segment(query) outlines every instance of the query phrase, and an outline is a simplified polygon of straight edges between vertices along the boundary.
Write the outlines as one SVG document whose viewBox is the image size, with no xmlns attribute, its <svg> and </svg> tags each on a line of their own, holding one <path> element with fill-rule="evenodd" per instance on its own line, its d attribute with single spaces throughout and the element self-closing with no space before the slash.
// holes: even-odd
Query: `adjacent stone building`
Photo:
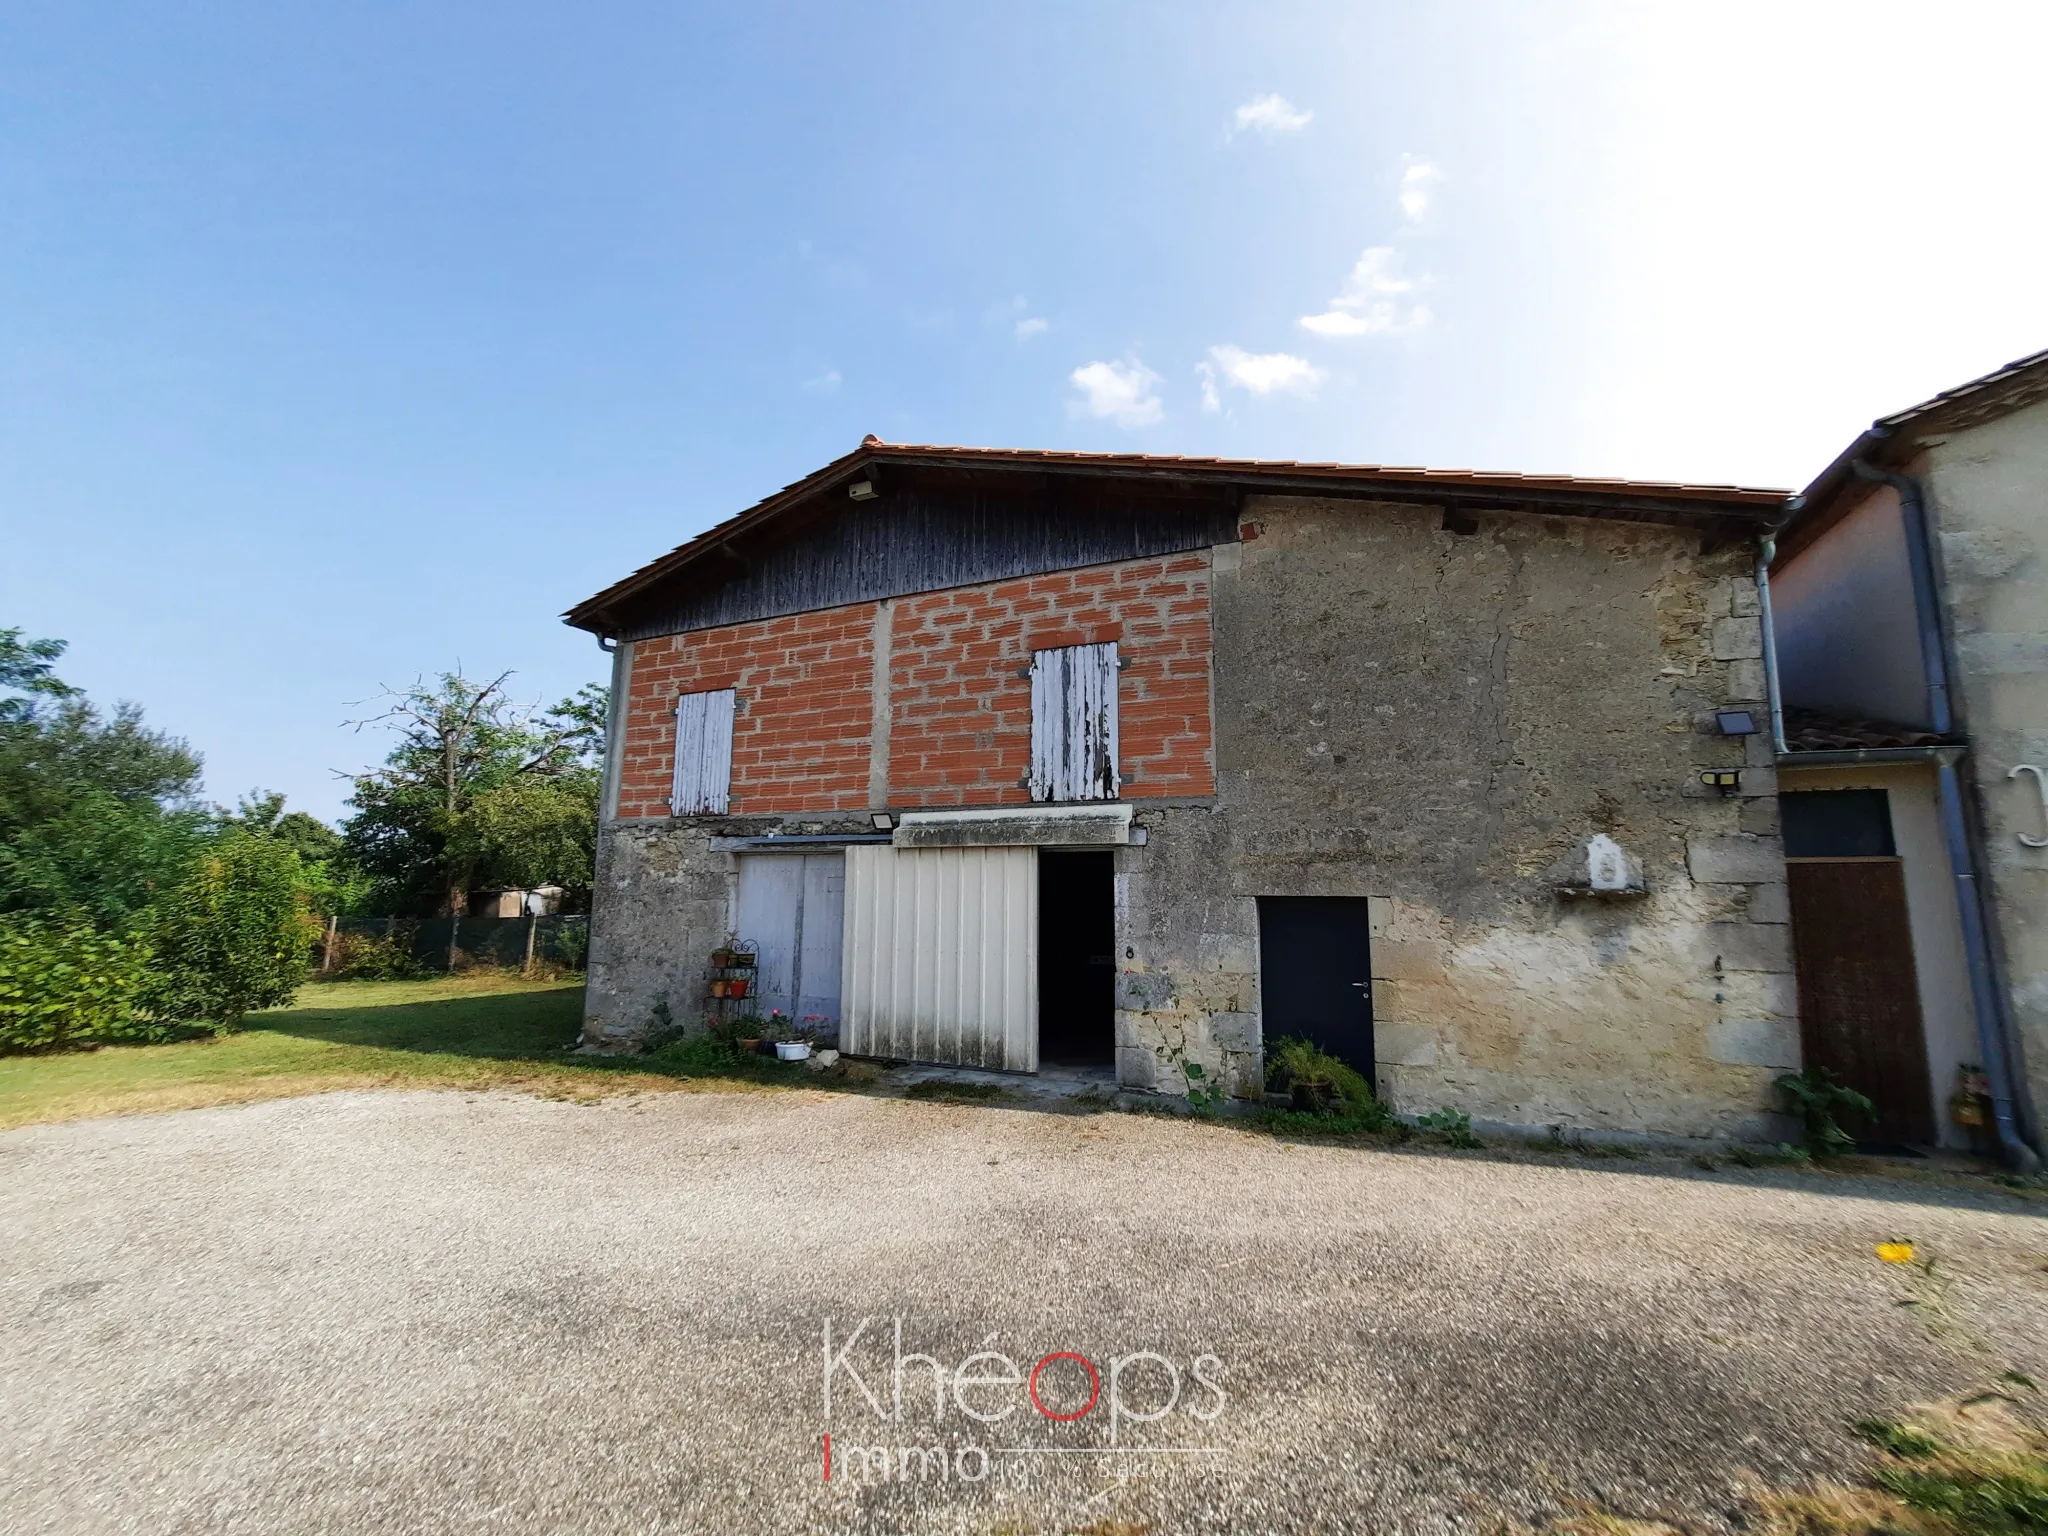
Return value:
<svg viewBox="0 0 2048 1536">
<path fill-rule="evenodd" d="M 1881 420 L 1861 435 L 1805 490 L 1780 536 L 1771 576 L 1787 723 L 1780 757 L 1793 836 L 1807 1056 L 1865 1087 L 1905 1140 L 1996 1150 L 2017 1166 L 2033 1163 L 2048 1073 L 2048 733 L 2048 353 L 2038 353 Z"/>
<path fill-rule="evenodd" d="M 1305 1035 L 1352 1059 L 1403 1113 L 1454 1106 L 1481 1124 L 1718 1139 L 1780 1139 L 1769 1080 L 1799 1057 L 1758 586 L 1758 536 L 1785 515 L 1783 492 L 1414 470 L 898 446 L 874 440 L 578 606 L 569 620 L 616 644 L 614 739 L 599 856 L 586 1038 L 616 1047 L 715 1009 L 775 1009 L 861 1053 L 1026 1071 L 1095 1068 L 1130 1091 L 1258 1093 L 1269 1039 Z M 729 938 L 758 958 L 743 972 L 710 967 Z M 709 993 L 736 978 L 751 989 L 739 1002 Z"/>
</svg>

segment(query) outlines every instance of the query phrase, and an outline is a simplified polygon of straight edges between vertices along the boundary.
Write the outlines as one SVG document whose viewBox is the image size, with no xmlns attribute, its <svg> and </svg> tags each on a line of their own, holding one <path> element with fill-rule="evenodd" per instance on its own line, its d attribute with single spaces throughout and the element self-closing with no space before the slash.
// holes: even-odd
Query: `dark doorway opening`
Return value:
<svg viewBox="0 0 2048 1536">
<path fill-rule="evenodd" d="M 1347 1063 L 1376 1086 L 1367 900 L 1360 898 L 1302 897 L 1259 897 L 1262 1035 L 1268 1043 L 1286 1035 L 1306 1039 Z"/>
<path fill-rule="evenodd" d="M 1038 966 L 1040 1065 L 1045 1066 L 1097 1066 L 1114 1063 L 1114 1019 L 1115 933 L 1112 854 L 1106 850 L 1039 850 L 1039 941 Z"/>
</svg>

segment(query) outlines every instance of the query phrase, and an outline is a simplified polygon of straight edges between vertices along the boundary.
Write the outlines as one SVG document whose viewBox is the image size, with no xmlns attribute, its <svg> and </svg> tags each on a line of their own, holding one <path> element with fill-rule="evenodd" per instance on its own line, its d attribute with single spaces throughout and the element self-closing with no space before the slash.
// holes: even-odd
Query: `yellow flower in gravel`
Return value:
<svg viewBox="0 0 2048 1536">
<path fill-rule="evenodd" d="M 1876 1256 L 1883 1262 L 1891 1264 L 1905 1264 L 1913 1262 L 1916 1256 L 1915 1244 L 1908 1240 L 1881 1242 L 1875 1245 Z"/>
</svg>

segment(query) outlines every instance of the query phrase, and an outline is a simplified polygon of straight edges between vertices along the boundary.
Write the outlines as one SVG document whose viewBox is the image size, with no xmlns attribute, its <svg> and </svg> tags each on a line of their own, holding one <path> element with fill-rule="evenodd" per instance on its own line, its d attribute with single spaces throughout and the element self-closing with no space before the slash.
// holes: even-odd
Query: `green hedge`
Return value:
<svg viewBox="0 0 2048 1536">
<path fill-rule="evenodd" d="M 148 944 L 103 933 L 81 913 L 56 916 L 0 914 L 0 1053 L 38 1052 L 140 1037 L 136 1007 L 150 958 Z"/>
</svg>

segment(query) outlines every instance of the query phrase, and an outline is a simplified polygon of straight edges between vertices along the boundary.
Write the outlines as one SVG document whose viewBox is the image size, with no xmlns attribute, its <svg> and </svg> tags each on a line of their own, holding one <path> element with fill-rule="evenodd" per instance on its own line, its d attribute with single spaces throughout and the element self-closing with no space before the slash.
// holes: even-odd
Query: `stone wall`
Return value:
<svg viewBox="0 0 2048 1536">
<path fill-rule="evenodd" d="M 1701 553 L 1698 536 L 1672 529 L 1550 517 L 1484 516 L 1471 536 L 1444 531 L 1440 515 L 1413 508 L 1268 498 L 1248 504 L 1245 542 L 1214 552 L 1218 789 L 1214 805 L 1144 811 L 1148 842 L 1118 855 L 1123 945 L 1118 1028 L 1122 1077 L 1178 1093 L 1187 1060 L 1246 1089 L 1258 1082 L 1257 896 L 1336 895 L 1371 898 L 1380 1081 L 1402 1111 L 1454 1106 L 1493 1124 L 1750 1139 L 1786 1133 L 1770 1108 L 1769 1079 L 1798 1060 L 1787 906 L 1768 739 L 1723 739 L 1712 716 L 1720 704 L 1761 702 L 1760 627 L 1748 547 Z M 1617 839 L 1641 873 L 1645 895 L 1614 900 L 1560 896 L 1560 887 L 1585 884 L 1585 844 L 1597 832 Z M 1740 768 L 1742 793 L 1727 797 L 1699 782 L 1702 768 Z"/>
</svg>

